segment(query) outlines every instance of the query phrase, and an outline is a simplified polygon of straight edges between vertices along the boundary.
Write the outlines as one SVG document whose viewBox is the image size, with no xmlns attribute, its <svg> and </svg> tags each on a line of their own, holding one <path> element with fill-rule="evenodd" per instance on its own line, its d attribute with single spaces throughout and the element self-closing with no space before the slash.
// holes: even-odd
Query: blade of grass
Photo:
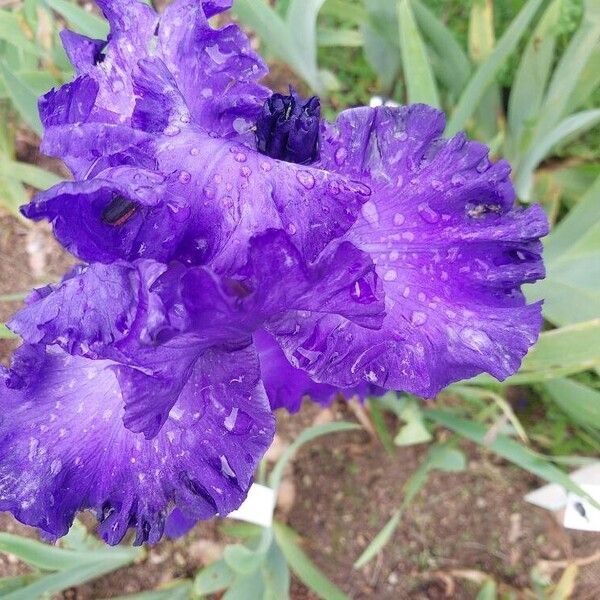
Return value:
<svg viewBox="0 0 600 600">
<path fill-rule="evenodd" d="M 578 112 L 566 118 L 552 130 L 539 138 L 519 164 L 515 177 L 515 187 L 520 198 L 526 201 L 530 199 L 533 182 L 534 171 L 543 159 L 547 157 L 555 146 L 588 130 L 600 123 L 600 109 Z"/>
<path fill-rule="evenodd" d="M 399 0 L 398 8 L 399 26 L 399 36 L 403 69 L 407 88 L 407 98 L 409 103 L 424 103 L 436 107 L 440 107 L 440 99 L 425 45 L 416 24 L 409 0 Z"/>
<path fill-rule="evenodd" d="M 459 435 L 487 448 L 508 461 L 551 483 L 557 483 L 569 491 L 585 498 L 595 506 L 600 507 L 598 503 L 566 474 L 541 456 L 503 434 L 499 434 L 488 444 L 483 443 L 489 430 L 482 424 L 458 417 L 451 413 L 439 410 L 426 410 L 425 417 L 453 431 Z"/>
<path fill-rule="evenodd" d="M 479 66 L 460 98 L 447 126 L 446 135 L 452 135 L 464 128 L 479 104 L 481 99 L 495 78 L 508 57 L 516 49 L 517 45 L 532 21 L 543 0 L 528 0 L 520 12 L 507 29 L 499 41 L 494 51 L 484 63 Z"/>
<path fill-rule="evenodd" d="M 553 64 L 558 29 L 557 27 L 561 14 L 561 7 L 564 0 L 554 0 L 548 7 L 541 18 L 528 43 L 519 64 L 511 89 L 508 107 L 508 122 L 511 135 L 515 141 L 519 139 L 528 121 L 538 113 L 542 103 Z"/>
<path fill-rule="evenodd" d="M 285 525 L 275 521 L 273 525 L 275 535 L 277 542 L 287 561 L 291 569 L 302 582 L 324 600 L 350 600 L 349 597 L 330 581 L 312 562 L 300 547 L 297 541 L 297 535 Z"/>
<path fill-rule="evenodd" d="M 303 431 L 297 438 L 285 451 L 279 459 L 271 472 L 269 479 L 269 486 L 277 492 L 286 466 L 289 461 L 300 448 L 305 444 L 321 436 L 333 433 L 359 430 L 360 426 L 354 423 L 344 422 L 336 422 L 317 425 Z"/>
</svg>

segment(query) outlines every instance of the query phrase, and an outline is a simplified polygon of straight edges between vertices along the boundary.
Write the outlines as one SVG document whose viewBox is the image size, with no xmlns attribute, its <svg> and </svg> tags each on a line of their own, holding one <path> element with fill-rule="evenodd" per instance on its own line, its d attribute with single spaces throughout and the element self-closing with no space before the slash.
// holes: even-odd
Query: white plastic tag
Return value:
<svg viewBox="0 0 600 600">
<path fill-rule="evenodd" d="M 275 493 L 271 488 L 258 484 L 253 484 L 250 488 L 246 499 L 242 505 L 235 511 L 231 512 L 227 517 L 255 524 L 264 527 L 270 527 L 272 524 L 275 505 Z"/>
<path fill-rule="evenodd" d="M 600 532 L 600 510 L 591 504 L 585 499 L 580 497 L 573 493 L 569 493 L 565 510 L 563 523 L 566 528 L 596 532 Z M 600 485 L 596 484 L 580 484 L 580 487 L 600 504 Z"/>
</svg>

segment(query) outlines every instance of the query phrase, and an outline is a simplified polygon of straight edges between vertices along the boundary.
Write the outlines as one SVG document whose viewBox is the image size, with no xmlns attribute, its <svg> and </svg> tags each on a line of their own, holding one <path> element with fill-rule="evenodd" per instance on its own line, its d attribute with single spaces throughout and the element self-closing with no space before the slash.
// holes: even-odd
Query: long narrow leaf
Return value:
<svg viewBox="0 0 600 600">
<path fill-rule="evenodd" d="M 51 187 L 59 183 L 62 179 L 56 175 L 37 166 L 22 162 L 9 160 L 0 165 L 0 170 L 4 177 L 10 176 L 19 181 L 41 190 Z"/>
<path fill-rule="evenodd" d="M 600 392 L 597 391 L 581 383 L 567 379 L 559 379 L 544 385 L 546 392 L 561 409 L 570 416 L 573 421 L 585 427 L 591 427 L 600 430 Z"/>
<path fill-rule="evenodd" d="M 324 600 L 350 600 L 348 596 L 343 592 L 320 571 L 312 562 L 297 543 L 295 534 L 286 526 L 275 521 L 274 526 L 274 531 L 278 545 L 285 557 L 291 569 L 302 582 Z"/>
<path fill-rule="evenodd" d="M 442 69 L 451 75 L 447 80 L 453 93 L 457 98 L 463 90 L 472 72 L 471 62 L 452 32 L 421 0 L 412 0 L 411 5 L 419 27 L 434 49 L 441 62 Z"/>
<path fill-rule="evenodd" d="M 535 169 L 545 157 L 549 155 L 551 151 L 555 146 L 588 130 L 600 123 L 600 109 L 578 112 L 566 118 L 553 129 L 537 140 L 519 166 L 515 184 L 519 197 L 525 200 L 529 199 L 533 183 L 533 174 Z"/>
<path fill-rule="evenodd" d="M 97 39 L 106 39 L 109 31 L 109 27 L 107 22 L 94 14 L 87 11 L 82 8 L 75 3 L 67 0 L 45 0 L 46 4 L 65 18 L 72 27 L 77 31 L 89 37 Z"/>
<path fill-rule="evenodd" d="M 426 48 L 416 24 L 409 0 L 399 0 L 398 10 L 399 20 L 399 33 L 402 61 L 409 103 L 425 103 L 437 107 L 441 106 L 436 84 L 427 54 Z"/>
<path fill-rule="evenodd" d="M 519 139 L 528 120 L 538 113 L 545 93 L 553 62 L 558 30 L 557 26 L 561 13 L 562 0 L 554 0 L 548 7 L 541 18 L 528 43 L 519 64 L 511 89 L 508 108 L 508 121 L 511 134 L 515 140 Z"/>
<path fill-rule="evenodd" d="M 556 483 L 562 486 L 567 490 L 585 498 L 597 507 L 598 503 L 587 493 L 578 486 L 570 477 L 547 460 L 507 436 L 500 434 L 496 435 L 494 440 L 490 443 L 485 443 L 488 430 L 484 425 L 458 417 L 448 412 L 437 410 L 425 411 L 426 417 L 437 423 L 474 442 L 488 448 L 503 458 L 545 480 L 552 483 Z"/>
<path fill-rule="evenodd" d="M 527 2 L 500 39 L 494 51 L 489 57 L 477 70 L 464 91 L 450 120 L 446 129 L 447 135 L 452 135 L 463 129 L 478 106 L 480 101 L 510 54 L 515 51 L 517 45 L 532 21 L 543 0 L 529 0 Z"/>
<path fill-rule="evenodd" d="M 317 44 L 316 27 L 318 14 L 325 0 L 291 0 L 286 19 L 288 30 L 294 38 L 298 47 L 302 48 L 303 54 L 303 58 L 311 67 L 316 69 L 317 59 Z"/>
<path fill-rule="evenodd" d="M 281 482 L 286 465 L 298 450 L 305 444 L 321 436 L 333 433 L 352 431 L 360 429 L 360 426 L 354 423 L 344 422 L 336 422 L 317 425 L 303 431 L 294 442 L 285 451 L 279 459 L 269 477 L 269 486 L 277 491 Z"/>
<path fill-rule="evenodd" d="M 3 79 L 8 94 L 15 108 L 26 123 L 30 127 L 40 136 L 42 132 L 42 125 L 39 117 L 37 105 L 37 94 L 16 77 L 3 61 L 0 61 L 0 75 Z"/>
<path fill-rule="evenodd" d="M 595 0 L 586 0 L 583 21 L 562 56 L 554 72 L 532 136 L 531 136 L 529 148 L 534 149 L 542 138 L 546 138 L 564 116 L 572 94 L 591 55 L 597 48 L 600 38 L 600 4 Z"/>
<path fill-rule="evenodd" d="M 355 569 L 360 569 L 373 559 L 387 544 L 391 539 L 400 521 L 402 515 L 402 511 L 398 509 L 392 516 L 386 524 L 377 534 L 353 565 Z"/>
</svg>

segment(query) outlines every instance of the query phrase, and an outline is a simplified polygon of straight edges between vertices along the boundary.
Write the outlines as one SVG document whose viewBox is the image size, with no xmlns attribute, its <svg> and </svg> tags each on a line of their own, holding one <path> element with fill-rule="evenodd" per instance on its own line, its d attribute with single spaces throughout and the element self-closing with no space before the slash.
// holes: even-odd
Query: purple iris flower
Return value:
<svg viewBox="0 0 600 600">
<path fill-rule="evenodd" d="M 443 140 L 444 116 L 426 105 L 345 110 L 333 125 L 321 120 L 319 99 L 272 93 L 258 83 L 267 69 L 236 24 L 214 29 L 207 20 L 230 7 L 231 0 L 175 0 L 160 17 L 142 2 L 98 0 L 112 28 L 107 43 L 64 31 L 63 44 L 78 74 L 74 81 L 43 96 L 39 109 L 45 129 L 42 151 L 63 159 L 75 177 L 36 196 L 22 211 L 28 218 L 49 220 L 59 241 L 83 262 L 59 283 L 33 292 L 8 326 L 24 338 L 10 369 L 2 369 L 0 440 L 0 508 L 53 536 L 64 535 L 78 510 L 90 509 L 98 516 L 102 537 L 113 545 L 133 527 L 137 543 L 158 541 L 162 533 L 216 514 L 224 515 L 240 506 L 274 431 L 273 408 L 297 410 L 305 394 L 324 404 L 341 391 L 347 394 L 393 389 L 431 397 L 447 384 L 486 371 L 502 380 L 515 371 L 541 329 L 541 305 L 527 305 L 520 287 L 544 276 L 540 239 L 548 230 L 542 208 L 515 208 L 508 163 L 490 163 L 487 148 L 461 135 Z"/>
</svg>

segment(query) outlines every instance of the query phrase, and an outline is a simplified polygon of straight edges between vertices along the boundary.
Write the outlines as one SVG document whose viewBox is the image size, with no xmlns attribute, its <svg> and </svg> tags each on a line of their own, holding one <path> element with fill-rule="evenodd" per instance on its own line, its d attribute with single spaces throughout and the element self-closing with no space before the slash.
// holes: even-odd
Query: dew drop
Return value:
<svg viewBox="0 0 600 600">
<path fill-rule="evenodd" d="M 272 167 L 270 163 L 266 161 L 262 161 L 260 164 L 260 168 L 265 172 L 269 172 L 272 168 Z"/>
<path fill-rule="evenodd" d="M 237 152 L 234 156 L 234 160 L 238 162 L 239 163 L 244 163 L 247 159 L 247 157 L 245 153 L 241 152 Z"/>
<path fill-rule="evenodd" d="M 341 147 L 336 150 L 336 151 L 334 156 L 336 164 L 339 166 L 343 165 L 347 159 L 348 153 L 346 149 L 342 147 Z"/>
<path fill-rule="evenodd" d="M 396 280 L 397 278 L 397 271 L 393 269 L 389 269 L 384 275 L 384 281 L 391 282 Z"/>
<path fill-rule="evenodd" d="M 167 136 L 172 137 L 178 135 L 180 132 L 180 128 L 174 125 L 168 125 L 164 130 L 164 134 Z"/>
<path fill-rule="evenodd" d="M 198 156 L 200 152 L 198 148 L 194 147 L 190 149 L 190 154 L 193 156 Z"/>
<path fill-rule="evenodd" d="M 61 471 L 62 467 L 62 463 L 60 459 L 57 459 L 53 460 L 50 466 L 50 470 L 51 474 L 56 475 Z"/>
<path fill-rule="evenodd" d="M 185 171 L 180 171 L 178 179 L 182 184 L 186 184 L 190 182 L 191 178 L 191 174 L 189 172 Z"/>
<path fill-rule="evenodd" d="M 312 189 L 315 184 L 315 180 L 313 176 L 310 172 L 306 171 L 297 171 L 296 176 L 297 180 L 307 189 Z"/>
<path fill-rule="evenodd" d="M 418 205 L 418 211 L 422 219 L 426 222 L 430 224 L 436 224 L 439 220 L 439 214 L 435 211 L 425 202 Z"/>
<path fill-rule="evenodd" d="M 364 218 L 370 225 L 377 226 L 379 223 L 379 213 L 377 207 L 373 201 L 367 201 L 362 207 L 361 211 Z"/>
<path fill-rule="evenodd" d="M 479 352 L 488 351 L 491 345 L 491 341 L 485 332 L 469 328 L 465 328 L 460 331 L 460 339 L 470 348 Z"/>
<path fill-rule="evenodd" d="M 420 311 L 416 311 L 412 313 L 411 321 L 413 325 L 420 326 L 425 324 L 427 320 L 427 315 L 424 313 Z"/>
<path fill-rule="evenodd" d="M 236 474 L 231 467 L 227 459 L 224 455 L 220 455 L 221 470 L 224 475 L 229 478 L 234 479 L 236 478 Z"/>
<path fill-rule="evenodd" d="M 240 170 L 241 175 L 246 178 L 250 177 L 251 173 L 252 173 L 251 169 L 247 166 L 243 166 Z"/>
<path fill-rule="evenodd" d="M 297 230 L 296 226 L 292 223 L 290 223 L 287 227 L 287 232 L 291 235 L 295 235 L 297 231 Z"/>
<path fill-rule="evenodd" d="M 405 218 L 403 214 L 397 212 L 394 216 L 393 221 L 394 225 L 399 226 L 400 226 L 405 222 Z"/>
</svg>

